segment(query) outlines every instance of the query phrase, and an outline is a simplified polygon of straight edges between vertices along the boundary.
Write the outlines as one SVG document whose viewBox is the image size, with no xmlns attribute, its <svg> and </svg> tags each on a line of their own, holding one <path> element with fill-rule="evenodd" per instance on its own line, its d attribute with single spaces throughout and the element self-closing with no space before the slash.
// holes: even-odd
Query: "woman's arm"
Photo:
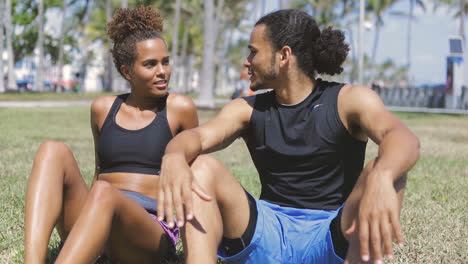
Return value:
<svg viewBox="0 0 468 264">
<path fill-rule="evenodd" d="M 100 172 L 99 163 L 98 147 L 99 137 L 102 126 L 109 111 L 116 97 L 117 96 L 104 96 L 106 97 L 101 97 L 94 100 L 91 106 L 91 128 L 93 136 L 94 145 L 95 163 L 95 171 L 91 185 L 92 186 L 97 179 Z"/>
</svg>

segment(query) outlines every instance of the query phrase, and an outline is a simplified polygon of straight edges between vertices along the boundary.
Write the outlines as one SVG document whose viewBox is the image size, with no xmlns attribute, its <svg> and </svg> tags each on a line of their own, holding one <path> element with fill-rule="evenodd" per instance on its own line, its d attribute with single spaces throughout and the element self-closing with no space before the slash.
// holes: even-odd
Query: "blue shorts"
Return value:
<svg viewBox="0 0 468 264">
<path fill-rule="evenodd" d="M 330 263 L 342 263 L 345 261 L 336 254 L 334 248 L 330 230 L 330 225 L 332 221 L 339 213 L 339 209 L 332 211 L 304 209 L 300 209 L 288 207 L 283 207 L 261 200 L 256 200 L 258 215 L 255 231 L 250 244 L 240 252 L 230 257 L 225 254 L 222 247 L 218 247 L 218 256 L 226 260 L 230 263 Z"/>
</svg>

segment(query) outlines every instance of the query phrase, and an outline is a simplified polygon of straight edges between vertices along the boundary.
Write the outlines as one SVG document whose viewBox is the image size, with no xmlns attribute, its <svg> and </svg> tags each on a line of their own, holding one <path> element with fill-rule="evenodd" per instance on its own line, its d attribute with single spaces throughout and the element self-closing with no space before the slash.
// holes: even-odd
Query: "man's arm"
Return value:
<svg viewBox="0 0 468 264">
<path fill-rule="evenodd" d="M 400 225 L 400 205 L 394 184 L 413 167 L 419 157 L 419 140 L 405 125 L 386 109 L 377 94 L 364 86 L 348 86 L 340 93 L 338 101 L 340 116 L 348 129 L 353 135 L 358 137 L 367 136 L 379 145 L 378 155 L 366 179 L 356 221 L 357 225 L 348 230 L 348 236 L 357 230 L 359 235 L 361 258 L 366 261 L 369 257 L 371 250 L 375 260 L 381 260 L 383 249 L 388 256 L 393 255 L 392 243 L 394 235 L 399 245 L 403 245 L 403 237 Z"/>
<path fill-rule="evenodd" d="M 203 153 L 207 153 L 221 149 L 229 145 L 237 138 L 248 125 L 252 111 L 252 107 L 243 99 L 236 99 L 223 108 L 217 117 L 200 126 L 193 129 L 186 130 L 180 133 L 170 141 L 166 148 L 165 154 L 162 162 L 159 185 L 158 203 L 164 206 L 158 212 L 158 217 L 162 220 L 166 215 L 166 220 L 172 227 L 173 219 L 173 209 L 175 209 L 177 220 L 177 225 L 182 226 L 185 220 L 183 210 L 185 206 L 187 220 L 193 219 L 192 195 L 192 191 L 205 200 L 211 200 L 211 198 L 199 185 L 194 179 L 189 164 L 199 155 Z"/>
</svg>

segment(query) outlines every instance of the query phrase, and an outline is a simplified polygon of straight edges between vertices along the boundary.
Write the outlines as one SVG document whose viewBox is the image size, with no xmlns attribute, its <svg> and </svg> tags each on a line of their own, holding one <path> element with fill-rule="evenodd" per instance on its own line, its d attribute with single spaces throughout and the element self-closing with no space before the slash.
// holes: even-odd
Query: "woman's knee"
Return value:
<svg viewBox="0 0 468 264">
<path fill-rule="evenodd" d="M 53 140 L 47 140 L 42 143 L 41 144 L 35 158 L 35 161 L 44 160 L 44 158 L 62 159 L 66 158 L 68 156 L 72 155 L 70 150 L 68 146 L 61 142 Z"/>
</svg>

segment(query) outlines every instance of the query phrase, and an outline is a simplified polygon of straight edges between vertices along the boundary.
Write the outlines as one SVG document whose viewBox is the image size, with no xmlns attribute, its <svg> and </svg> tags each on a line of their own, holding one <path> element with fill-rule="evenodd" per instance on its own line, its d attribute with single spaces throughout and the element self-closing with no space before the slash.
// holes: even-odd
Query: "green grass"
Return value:
<svg viewBox="0 0 468 264">
<path fill-rule="evenodd" d="M 468 263 L 468 234 L 467 230 L 468 208 L 468 116 L 398 113 L 399 117 L 418 135 L 421 141 L 421 159 L 410 173 L 402 215 L 402 222 L 406 239 L 406 247 L 397 251 L 395 263 Z M 65 107 L 63 108 L 0 108 L 0 259 L 0 263 L 22 263 L 24 254 L 23 247 L 24 199 L 27 180 L 35 153 L 40 143 L 48 138 L 64 142 L 72 149 L 87 183 L 91 181 L 94 163 L 92 138 L 89 126 L 89 109 L 85 107 Z M 258 197 L 260 189 L 258 177 L 244 143 L 237 139 L 228 149 L 214 153 L 234 174 L 249 191 Z M 58 242 L 58 235 L 54 232 L 49 248 L 52 254 L 56 253 Z M 369 143 L 367 151 L 367 160 L 376 155 L 377 148 L 374 143 Z M 216 112 L 200 111 L 201 123 L 214 116 Z"/>
</svg>

